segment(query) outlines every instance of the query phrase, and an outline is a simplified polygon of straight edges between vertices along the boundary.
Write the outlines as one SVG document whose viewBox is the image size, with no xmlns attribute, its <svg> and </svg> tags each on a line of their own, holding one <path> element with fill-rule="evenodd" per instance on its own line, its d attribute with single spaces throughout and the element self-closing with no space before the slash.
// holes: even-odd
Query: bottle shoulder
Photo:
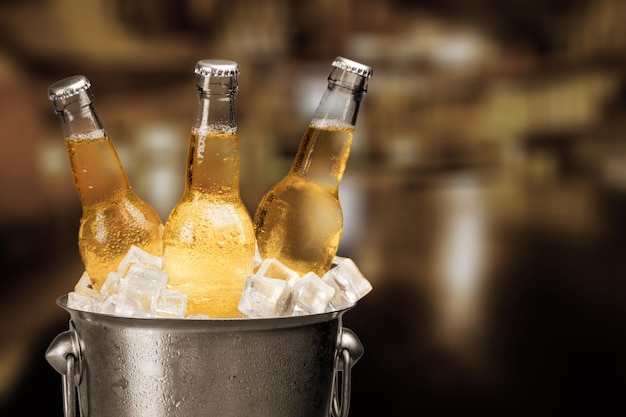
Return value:
<svg viewBox="0 0 626 417">
<path fill-rule="evenodd" d="M 83 205 L 83 218 L 89 215 L 103 218 L 117 216 L 124 216 L 128 217 L 130 221 L 138 216 L 144 217 L 152 223 L 160 221 L 160 217 L 148 202 L 143 199 L 128 187 L 120 190 L 113 195 L 105 199 L 87 204 Z"/>
<path fill-rule="evenodd" d="M 225 198 L 221 198 L 200 193 L 186 193 L 176 204 L 168 217 L 167 223 L 171 223 L 175 218 L 178 221 L 197 219 L 211 219 L 211 223 L 226 222 L 251 222 L 251 217 L 245 205 L 239 196 Z"/>
<path fill-rule="evenodd" d="M 305 193 L 327 194 L 335 197 L 338 193 L 338 185 L 334 183 L 330 184 L 318 180 L 309 176 L 303 175 L 292 170 L 292 171 L 272 186 L 269 190 L 266 195 L 272 194 L 276 195 L 294 193 Z"/>
</svg>

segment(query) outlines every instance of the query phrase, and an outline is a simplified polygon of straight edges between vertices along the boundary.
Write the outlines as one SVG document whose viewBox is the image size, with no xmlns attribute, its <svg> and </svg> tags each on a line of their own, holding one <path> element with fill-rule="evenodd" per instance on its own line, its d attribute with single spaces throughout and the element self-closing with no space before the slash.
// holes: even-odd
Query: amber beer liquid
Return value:
<svg viewBox="0 0 626 417">
<path fill-rule="evenodd" d="M 164 269 L 169 275 L 168 286 L 174 290 L 187 292 L 188 297 L 187 315 L 201 313 L 213 318 L 244 317 L 237 308 L 247 276 L 253 272 L 255 241 L 251 217 L 241 199 L 239 189 L 239 142 L 234 117 L 234 102 L 238 65 L 232 61 L 214 60 L 202 60 L 196 65 L 198 97 L 195 113 L 195 121 L 190 134 L 185 190 L 181 199 L 173 209 L 166 222 L 164 234 L 164 250 L 163 257 Z"/>
<path fill-rule="evenodd" d="M 166 224 L 164 259 L 164 268 L 169 275 L 169 287 L 188 294 L 187 314 L 203 313 L 213 317 L 238 317 L 237 303 L 242 294 L 245 277 L 251 273 L 254 250 L 254 237 L 249 214 L 240 199 L 238 191 L 231 184 L 240 174 L 234 167 L 238 150 L 238 140 L 235 133 L 215 133 L 203 134 L 193 131 L 190 137 L 190 172 L 193 176 L 189 189 L 170 215 Z M 199 153 L 221 157 L 215 158 L 193 157 Z M 213 184 L 204 188 L 204 182 Z"/>
<path fill-rule="evenodd" d="M 87 272 L 95 289 L 100 289 L 109 272 L 116 270 L 121 261 L 133 244 L 159 257 L 162 253 L 162 238 L 163 226 L 160 218 L 154 209 L 132 191 L 120 160 L 112 142 L 106 133 L 95 111 L 89 81 L 83 76 L 73 76 L 59 81 L 49 87 L 49 98 L 53 101 L 54 109 L 61 119 L 65 137 L 66 148 L 76 188 L 81 201 L 83 212 L 80 220 L 78 240 L 79 250 Z"/>
<path fill-rule="evenodd" d="M 257 242 L 262 258 L 275 258 L 302 275 L 311 271 L 320 276 L 327 272 L 338 249 L 343 229 L 343 215 L 338 193 L 339 187 L 348 159 L 354 133 L 354 127 L 361 100 L 367 89 L 367 81 L 372 73 L 371 68 L 338 56 L 333 63 L 333 70 L 328 78 L 328 85 L 314 116 L 301 140 L 295 159 L 288 174 L 268 191 L 261 200 L 254 215 L 254 225 Z"/>
<path fill-rule="evenodd" d="M 76 186 L 81 196 L 81 200 L 90 203 L 83 205 L 83 216 L 80 224 L 78 243 L 89 275 L 95 288 L 99 289 L 110 271 L 115 270 L 133 244 L 157 256 L 161 256 L 162 247 L 160 219 L 149 205 L 134 194 L 125 186 L 126 176 L 120 168 L 121 164 L 109 137 L 94 138 L 66 139 L 66 145 Z"/>
<path fill-rule="evenodd" d="M 280 260 L 301 275 L 311 270 L 321 276 L 327 271 L 335 255 L 340 242 L 343 228 L 343 214 L 338 195 L 338 185 L 342 178 L 351 147 L 354 129 L 351 125 L 336 125 L 322 121 L 316 121 L 309 126 L 304 135 L 291 171 L 264 196 L 257 210 L 255 218 L 256 235 L 260 253 Z M 313 153 L 315 158 L 309 158 Z"/>
</svg>

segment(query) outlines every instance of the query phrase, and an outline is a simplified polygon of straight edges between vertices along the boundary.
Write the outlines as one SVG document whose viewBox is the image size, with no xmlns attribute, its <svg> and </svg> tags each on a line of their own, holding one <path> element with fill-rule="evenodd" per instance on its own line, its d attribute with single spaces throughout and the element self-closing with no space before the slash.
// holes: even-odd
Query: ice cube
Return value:
<svg viewBox="0 0 626 417">
<path fill-rule="evenodd" d="M 288 315 L 292 312 L 294 305 L 293 290 L 286 280 L 271 278 L 256 274 L 252 274 L 247 277 L 241 297 L 238 306 L 238 310 L 249 317 L 270 317 Z"/>
<path fill-rule="evenodd" d="M 137 246 L 132 246 L 120 262 L 116 271 L 110 271 L 99 291 L 95 290 L 86 270 L 81 276 L 72 294 L 68 295 L 68 307 L 105 314 L 130 317 L 183 317 L 186 309 L 186 294 L 167 291 L 168 274 L 162 270 L 162 258 L 153 255 Z"/>
<path fill-rule="evenodd" d="M 345 260 L 349 258 L 338 256 L 334 256 L 334 257 L 331 264 L 331 269 L 338 265 Z"/>
<path fill-rule="evenodd" d="M 95 294 L 98 291 L 94 289 L 92 282 L 87 272 L 85 270 L 76 284 L 74 288 L 74 292 L 93 297 L 99 297 Z"/>
<path fill-rule="evenodd" d="M 131 317 L 149 317 L 154 315 L 158 296 L 133 287 L 124 288 L 123 283 L 120 287 L 120 291 L 117 295 L 115 305 L 115 310 L 114 314 L 118 316 Z"/>
<path fill-rule="evenodd" d="M 137 317 L 154 316 L 159 295 L 166 285 L 168 276 L 166 272 L 159 270 L 145 267 L 138 264 L 131 264 L 126 275 L 118 284 L 118 294 L 115 311 L 117 315 Z"/>
<path fill-rule="evenodd" d="M 98 305 L 100 301 L 99 293 L 95 290 L 91 290 L 94 292 L 88 293 L 84 293 L 74 291 L 68 293 L 67 304 L 68 307 L 77 310 L 92 312 L 98 312 Z"/>
<path fill-rule="evenodd" d="M 336 309 L 346 308 L 353 305 L 361 298 L 372 290 L 372 286 L 369 281 L 365 278 L 354 262 L 349 258 L 343 258 L 335 257 L 332 268 L 321 278 L 324 282 L 336 289 L 335 294 L 331 301 L 332 306 Z"/>
<path fill-rule="evenodd" d="M 105 298 L 109 297 L 112 295 L 117 294 L 118 290 L 119 283 L 122 277 L 120 273 L 113 271 L 108 273 L 107 277 L 100 290 L 100 294 Z"/>
<path fill-rule="evenodd" d="M 139 264 L 131 264 L 127 270 L 126 276 L 122 279 L 128 283 L 126 284 L 135 283 L 138 285 L 150 285 L 147 283 L 151 282 L 152 284 L 161 288 L 165 288 L 168 280 L 168 275 L 166 272 L 159 269 L 154 269 L 150 267 L 146 267 Z"/>
<path fill-rule="evenodd" d="M 184 318 L 187 306 L 188 297 L 186 293 L 167 289 L 162 289 L 159 297 L 158 297 L 155 309 L 155 317 L 168 318 Z"/>
<path fill-rule="evenodd" d="M 131 247 L 118 266 L 117 272 L 123 277 L 126 275 L 131 264 L 138 264 L 148 268 L 157 269 L 162 269 L 162 258 L 151 254 L 137 246 L 133 245 Z"/>
<path fill-rule="evenodd" d="M 271 278 L 280 279 L 287 281 L 292 286 L 295 282 L 295 281 L 299 279 L 299 274 L 295 271 L 284 264 L 275 258 L 268 258 L 263 260 L 257 270 L 255 274 Z"/>
<path fill-rule="evenodd" d="M 335 289 L 331 286 L 327 284 L 316 274 L 312 272 L 308 272 L 296 281 L 293 286 L 294 295 L 296 299 L 294 310 L 294 315 L 313 314 L 326 312 L 330 309 L 329 302 L 335 293 Z"/>
<path fill-rule="evenodd" d="M 131 304 L 133 303 L 130 300 L 122 299 L 123 298 L 120 294 L 120 301 L 115 304 L 115 311 L 113 315 L 120 317 L 145 318 L 153 318 L 153 314 L 142 311 L 140 306 Z"/>
<path fill-rule="evenodd" d="M 118 294 L 112 294 L 102 299 L 98 305 L 98 312 L 104 314 L 115 315 L 115 311 L 117 303 Z"/>
</svg>

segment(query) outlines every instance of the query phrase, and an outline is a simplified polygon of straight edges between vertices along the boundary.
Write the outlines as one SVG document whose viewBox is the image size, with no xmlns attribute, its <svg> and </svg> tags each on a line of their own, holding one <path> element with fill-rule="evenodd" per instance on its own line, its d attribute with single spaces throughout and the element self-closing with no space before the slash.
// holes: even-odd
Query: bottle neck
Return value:
<svg viewBox="0 0 626 417">
<path fill-rule="evenodd" d="M 331 75 L 327 88 L 321 99 L 313 118 L 302 139 L 292 167 L 291 172 L 315 182 L 333 192 L 337 192 L 339 184 L 343 176 L 351 148 L 355 125 L 361 100 L 364 92 L 358 78 L 354 78 L 353 83 L 337 82 Z"/>
<path fill-rule="evenodd" d="M 68 104 L 61 109 L 56 111 L 62 123 L 63 132 L 66 138 L 91 137 L 102 137 L 106 136 L 103 126 L 94 108 L 93 101 L 76 100 Z"/>
<path fill-rule="evenodd" d="M 225 88 L 223 90 L 213 86 L 211 91 L 197 90 L 197 99 L 194 114 L 193 129 L 200 131 L 227 132 L 236 131 L 235 106 L 235 91 Z"/>
<path fill-rule="evenodd" d="M 91 101 L 86 102 L 78 100 L 68 104 L 56 112 L 61 119 L 65 140 L 66 149 L 76 188 L 83 206 L 95 204 L 109 199 L 120 193 L 130 191 L 128 180 L 118 155 L 110 139 L 107 135 Z"/>
<path fill-rule="evenodd" d="M 319 104 L 314 114 L 313 119 L 319 121 L 331 122 L 338 125 L 348 125 L 355 126 L 360 104 L 365 91 L 352 85 L 346 85 L 330 79 L 327 88 L 321 99 Z"/>
<path fill-rule="evenodd" d="M 186 192 L 190 192 L 200 195 L 210 195 L 214 198 L 226 199 L 231 198 L 239 198 L 239 143 L 235 118 L 235 90 L 225 87 L 221 89 L 217 86 L 212 86 L 211 91 L 198 90 L 197 101 L 194 113 L 194 120 L 189 142 L 186 184 Z"/>
</svg>

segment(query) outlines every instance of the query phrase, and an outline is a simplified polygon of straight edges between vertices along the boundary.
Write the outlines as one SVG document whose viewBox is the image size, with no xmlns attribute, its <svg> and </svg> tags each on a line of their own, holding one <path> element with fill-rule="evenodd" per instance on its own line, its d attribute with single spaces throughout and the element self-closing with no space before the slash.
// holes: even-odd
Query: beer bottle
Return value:
<svg viewBox="0 0 626 417">
<path fill-rule="evenodd" d="M 132 191 L 120 159 L 95 110 L 94 101 L 89 80 L 80 74 L 57 81 L 49 87 L 48 95 L 53 104 L 54 111 L 61 119 L 67 153 L 76 188 L 82 205 L 82 214 L 79 226 L 78 242 L 79 250 L 87 272 L 95 289 L 100 289 L 110 271 L 115 271 L 122 259 L 133 245 L 137 246 L 156 256 L 162 256 L 162 239 L 163 227 L 161 219 L 154 209 Z"/>
<path fill-rule="evenodd" d="M 169 276 L 168 286 L 175 290 L 186 292 L 188 296 L 187 314 L 205 314 L 213 318 L 244 317 L 237 309 L 246 278 L 253 272 L 255 241 L 251 216 L 241 200 L 239 186 L 239 142 L 235 117 L 235 96 L 238 89 L 239 66 L 236 62 L 224 60 L 200 60 L 195 66 L 197 100 L 195 106 L 193 124 L 190 134 L 184 193 L 165 222 L 163 265 Z"/>
<path fill-rule="evenodd" d="M 367 83 L 372 74 L 370 67 L 338 56 L 332 64 L 333 69 L 328 78 L 328 86 L 307 129 L 302 138 L 294 161 L 288 174 L 271 188 L 261 200 L 254 217 L 255 234 L 260 254 L 263 259 L 275 258 L 302 275 L 311 271 L 321 276 L 328 270 L 339 246 L 343 228 L 343 214 L 338 195 L 338 190 L 348 159 L 360 103 L 367 90 Z"/>
</svg>

